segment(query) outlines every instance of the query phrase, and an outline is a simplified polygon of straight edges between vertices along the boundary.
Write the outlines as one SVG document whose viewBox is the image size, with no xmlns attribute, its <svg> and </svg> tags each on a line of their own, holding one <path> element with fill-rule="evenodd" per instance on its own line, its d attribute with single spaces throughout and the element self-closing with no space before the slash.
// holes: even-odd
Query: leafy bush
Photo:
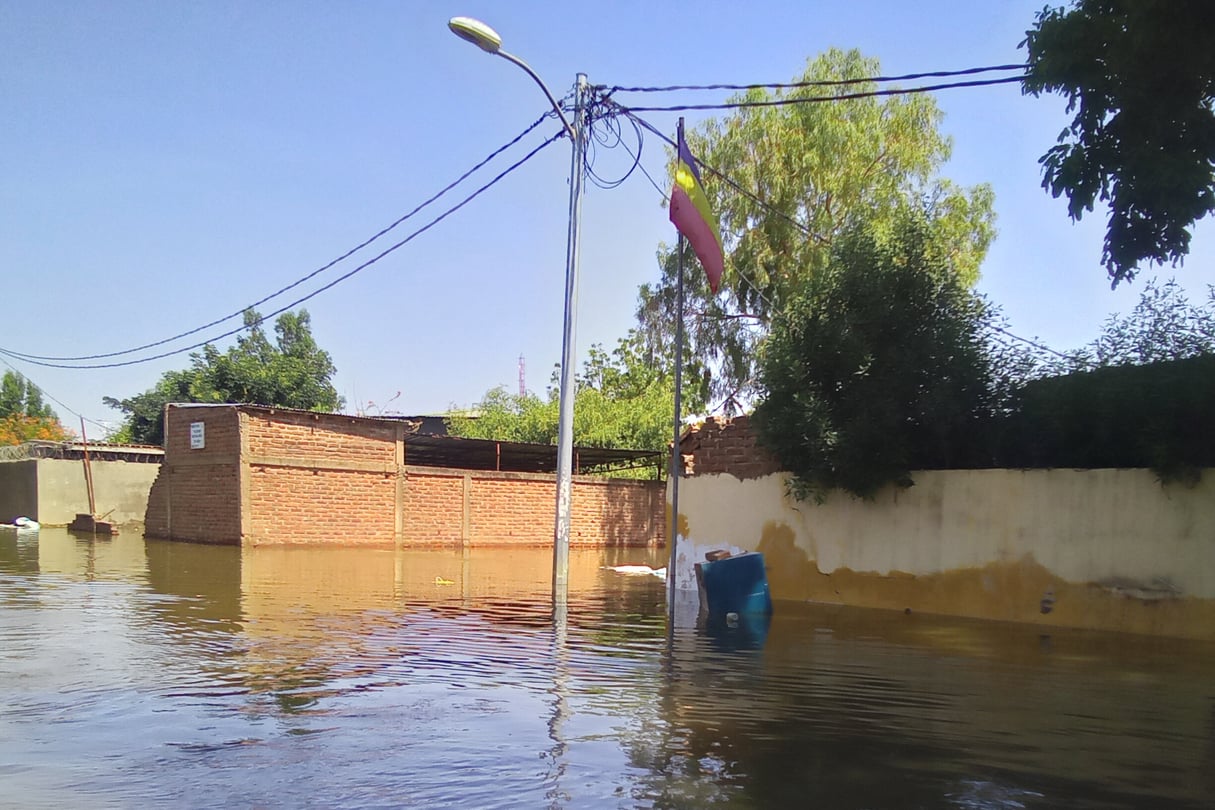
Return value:
<svg viewBox="0 0 1215 810">
<path fill-rule="evenodd" d="M 1215 364 L 1215 354 L 1141 365 L 1113 366 L 1028 382 L 1017 392 L 1015 409 L 998 425 L 999 466 L 1026 468 L 1152 468 L 1163 481 L 1196 480 L 1200 468 L 1215 466 Z"/>
<path fill-rule="evenodd" d="M 892 226 L 867 225 L 852 229 L 836 244 L 827 268 L 813 279 L 776 320 L 761 355 L 759 382 L 764 395 L 753 416 L 760 438 L 793 476 L 790 489 L 798 498 L 820 497 L 835 487 L 868 498 L 887 483 L 909 486 L 911 469 L 971 466 L 990 462 L 985 442 L 990 433 L 978 427 L 992 412 L 992 372 L 982 334 L 989 311 L 981 299 L 962 284 L 946 240 L 939 238 L 924 215 L 909 211 Z"/>
</svg>

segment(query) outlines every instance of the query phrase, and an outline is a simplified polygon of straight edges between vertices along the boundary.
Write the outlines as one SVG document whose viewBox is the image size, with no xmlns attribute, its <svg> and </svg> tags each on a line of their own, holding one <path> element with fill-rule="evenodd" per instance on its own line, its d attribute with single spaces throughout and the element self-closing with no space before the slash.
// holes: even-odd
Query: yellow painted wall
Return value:
<svg viewBox="0 0 1215 810">
<path fill-rule="evenodd" d="M 834 492 L 822 505 L 787 498 L 783 473 L 742 481 L 728 474 L 696 476 L 680 482 L 680 511 L 687 537 L 696 544 L 732 544 L 765 552 L 773 598 L 853 605 L 1068 626 L 1215 639 L 1215 471 L 1208 471 L 1199 485 L 1162 487 L 1147 470 L 977 470 L 919 472 L 911 489 L 887 489 L 871 502 Z"/>
</svg>

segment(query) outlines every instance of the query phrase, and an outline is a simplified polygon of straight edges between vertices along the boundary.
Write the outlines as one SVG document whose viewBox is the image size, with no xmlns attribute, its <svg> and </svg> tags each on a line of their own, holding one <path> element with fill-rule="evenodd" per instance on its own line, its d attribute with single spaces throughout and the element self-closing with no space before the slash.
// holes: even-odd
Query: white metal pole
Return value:
<svg viewBox="0 0 1215 810">
<path fill-rule="evenodd" d="M 570 180 L 570 193 L 562 350 L 559 391 L 559 413 L 556 482 L 556 510 L 552 581 L 554 602 L 564 604 L 568 599 L 569 553 L 571 522 L 573 427 L 575 391 L 575 332 L 577 301 L 577 277 L 579 257 L 579 240 L 586 140 L 585 111 L 588 87 L 586 74 L 578 73 L 574 90 L 574 112 L 572 126 L 572 150 Z"/>
</svg>

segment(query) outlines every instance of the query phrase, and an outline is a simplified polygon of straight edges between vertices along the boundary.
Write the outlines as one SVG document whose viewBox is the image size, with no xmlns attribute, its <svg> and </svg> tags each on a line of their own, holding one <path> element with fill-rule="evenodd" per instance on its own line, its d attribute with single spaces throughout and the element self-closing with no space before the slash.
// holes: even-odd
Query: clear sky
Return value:
<svg viewBox="0 0 1215 810">
<path fill-rule="evenodd" d="M 71 356 L 116 351 L 160 339 L 230 314 L 327 263 L 402 215 L 523 129 L 548 107 L 541 93 L 520 70 L 450 35 L 445 21 L 456 14 L 480 17 L 500 31 L 506 49 L 526 59 L 560 97 L 581 70 L 596 85 L 790 81 L 812 56 L 831 46 L 860 48 L 890 74 L 1011 63 L 1025 58 L 1017 46 L 1043 0 L 848 0 L 590 4 L 522 2 L 168 2 L 0 0 L 0 270 L 3 286 L 0 347 L 30 354 Z M 543 392 L 560 352 L 570 147 L 563 139 L 472 203 L 392 255 L 308 302 L 316 337 L 337 363 L 336 384 L 351 411 L 375 404 L 405 414 L 472 404 L 495 384 L 516 388 L 518 355 L 526 356 L 528 388 Z M 1062 99 L 1023 97 L 1017 85 L 938 92 L 955 153 L 943 174 L 964 185 L 988 181 L 995 189 L 999 235 L 983 267 L 980 288 L 1005 310 L 1014 331 L 1064 351 L 1089 342 L 1110 313 L 1130 309 L 1148 277 L 1176 275 L 1196 301 L 1215 280 L 1215 228 L 1201 224 L 1185 267 L 1149 272 L 1112 292 L 1100 260 L 1105 215 L 1099 210 L 1077 225 L 1041 187 L 1037 160 L 1067 123 Z M 612 345 L 632 324 L 638 284 L 657 278 L 656 247 L 674 237 L 656 191 L 639 172 L 615 191 L 589 187 L 584 209 L 578 340 L 579 358 L 593 341 Z M 105 424 L 120 420 L 100 399 L 134 395 L 189 359 L 180 355 L 135 366 L 95 370 L 50 369 L 13 361 L 13 365 L 70 408 Z M 489 168 L 499 171 L 557 129 L 550 122 Z M 654 137 L 646 140 L 642 163 L 664 184 L 664 150 Z M 348 260 L 298 290 L 312 290 L 356 264 Z M 674 133 L 677 113 L 647 114 L 658 128 Z M 723 101 L 726 94 L 666 97 L 671 103 Z M 606 175 L 623 165 L 620 150 L 602 158 Z M 57 406 L 69 427 L 77 420 Z"/>
</svg>

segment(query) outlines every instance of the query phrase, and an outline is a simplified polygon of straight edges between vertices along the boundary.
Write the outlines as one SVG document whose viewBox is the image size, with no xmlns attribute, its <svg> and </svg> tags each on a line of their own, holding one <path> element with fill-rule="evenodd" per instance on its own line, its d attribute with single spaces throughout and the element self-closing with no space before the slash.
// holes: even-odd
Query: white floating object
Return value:
<svg viewBox="0 0 1215 810">
<path fill-rule="evenodd" d="M 36 521 L 24 516 L 15 518 L 13 526 L 14 525 L 21 530 L 36 531 L 40 529 L 40 524 Z"/>
<path fill-rule="evenodd" d="M 613 571 L 620 574 L 633 576 L 648 575 L 652 575 L 665 580 L 666 574 L 666 568 L 655 569 L 648 565 L 640 564 L 625 564 L 627 565 L 605 566 L 604 569 Z"/>
</svg>

